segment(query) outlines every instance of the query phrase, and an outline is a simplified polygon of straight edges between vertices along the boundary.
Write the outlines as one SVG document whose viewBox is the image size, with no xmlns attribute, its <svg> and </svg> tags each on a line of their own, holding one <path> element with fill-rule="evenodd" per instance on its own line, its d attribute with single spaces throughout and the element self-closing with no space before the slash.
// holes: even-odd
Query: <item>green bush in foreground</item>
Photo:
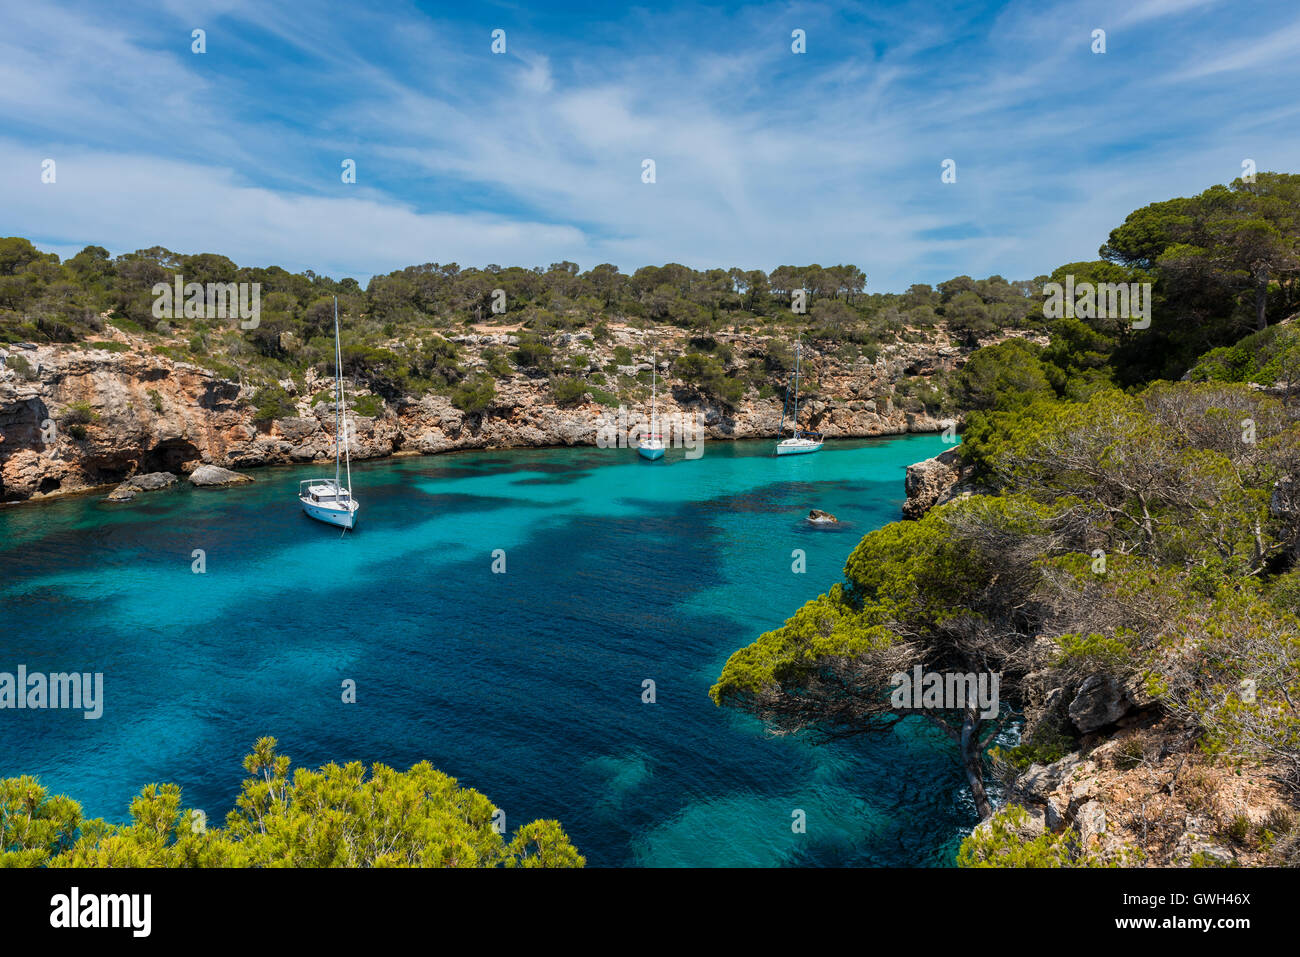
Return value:
<svg viewBox="0 0 1300 957">
<path fill-rule="evenodd" d="M 1013 805 L 1003 808 L 962 842 L 957 858 L 957 866 L 965 868 L 997 867 L 1012 868 L 1115 867 L 1131 866 L 1141 862 L 1142 852 L 1137 848 L 1123 846 L 1110 855 L 1104 855 L 1097 850 L 1083 846 L 1075 829 L 1069 828 L 1058 834 L 1044 832 L 1031 837 L 1028 813 L 1023 807 Z"/>
<path fill-rule="evenodd" d="M 181 789 L 175 784 L 148 784 L 131 803 L 131 824 L 115 826 L 99 819 L 82 820 L 80 804 L 64 796 L 51 796 L 30 776 L 0 780 L 0 867 L 583 867 L 585 862 L 556 820 L 535 820 L 518 829 L 509 843 L 497 829 L 497 809 L 478 791 L 459 787 L 455 779 L 422 762 L 403 773 L 377 763 L 368 772 L 360 762 L 289 773 L 290 759 L 275 752 L 276 739 L 264 736 L 243 762 L 248 776 L 224 827 L 209 824 L 201 811 L 181 807 Z"/>
</svg>

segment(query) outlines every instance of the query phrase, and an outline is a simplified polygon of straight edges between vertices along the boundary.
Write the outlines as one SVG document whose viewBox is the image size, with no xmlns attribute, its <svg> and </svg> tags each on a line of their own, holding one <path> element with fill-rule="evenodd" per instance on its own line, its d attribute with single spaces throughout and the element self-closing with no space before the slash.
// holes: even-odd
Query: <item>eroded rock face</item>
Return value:
<svg viewBox="0 0 1300 957">
<path fill-rule="evenodd" d="M 980 491 L 969 483 L 973 469 L 962 465 L 957 448 L 952 448 L 935 457 L 909 466 L 905 478 L 905 490 L 907 498 L 903 506 L 903 517 L 907 519 L 918 519 L 932 508 Z"/>
<path fill-rule="evenodd" d="M 131 351 L 115 352 L 63 345 L 19 346 L 30 373 L 0 367 L 0 501 L 18 501 L 120 483 L 134 476 L 158 472 L 188 474 L 204 463 L 229 469 L 330 460 L 334 454 L 335 412 L 329 401 L 310 402 L 325 383 L 309 368 L 301 389 L 290 380 L 280 384 L 296 399 L 296 414 L 270 422 L 256 420 L 252 389 L 197 366 L 154 353 L 124 333 L 115 332 Z M 519 373 L 497 378 L 495 400 L 481 413 L 462 413 L 443 395 L 409 396 L 385 402 L 375 417 L 349 415 L 351 455 L 358 460 L 406 451 L 428 454 L 452 449 L 593 445 L 601 415 L 610 411 L 590 399 L 565 408 L 554 405 L 546 378 Z M 807 397 L 800 425 L 834 438 L 940 431 L 941 423 L 923 412 L 895 407 L 892 386 L 911 369 L 937 373 L 956 369 L 969 350 L 953 348 L 940 331 L 932 341 L 890 343 L 875 357 L 846 360 L 805 345 L 805 369 L 820 385 L 819 394 Z M 705 441 L 775 437 L 782 418 L 781 395 L 762 397 L 752 387 L 735 408 L 723 406 L 673 376 L 671 356 L 687 351 L 686 332 L 671 328 L 643 330 L 611 323 L 612 339 L 597 345 L 576 336 L 556 337 L 557 348 L 587 354 L 590 367 L 605 368 L 616 346 L 626 346 L 638 360 L 631 371 L 644 375 L 650 336 L 658 337 L 661 360 L 658 400 L 661 416 L 699 414 Z M 771 337 L 746 333 L 717 333 L 716 338 L 734 352 L 727 371 L 738 376 L 771 348 Z M 452 337 L 464 350 L 463 362 L 472 371 L 486 370 L 483 348 L 508 349 L 518 339 L 498 331 Z"/>
<path fill-rule="evenodd" d="M 1089 733 L 1114 723 L 1127 714 L 1133 708 L 1123 683 L 1114 677 L 1097 675 L 1086 678 L 1068 707 L 1068 712 L 1071 720 L 1080 732 Z"/>
<path fill-rule="evenodd" d="M 1075 822 L 1078 827 L 1081 841 L 1086 845 L 1095 840 L 1099 840 L 1106 832 L 1107 824 L 1105 810 L 1102 804 L 1096 800 L 1091 800 L 1082 804 L 1078 809 L 1075 815 Z"/>
</svg>

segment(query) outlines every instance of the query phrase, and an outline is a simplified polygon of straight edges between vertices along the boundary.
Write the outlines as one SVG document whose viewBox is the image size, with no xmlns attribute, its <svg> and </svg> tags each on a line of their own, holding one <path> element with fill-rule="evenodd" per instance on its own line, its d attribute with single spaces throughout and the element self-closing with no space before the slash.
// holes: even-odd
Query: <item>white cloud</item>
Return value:
<svg viewBox="0 0 1300 957">
<path fill-rule="evenodd" d="M 151 245 L 226 253 L 238 261 L 359 275 L 426 261 L 539 265 L 559 261 L 774 267 L 782 262 L 857 262 L 878 290 L 965 273 L 1026 278 L 1094 253 L 1108 231 L 1136 206 L 1232 178 L 1242 156 L 1292 156 L 1297 137 L 1286 110 L 1252 110 L 1250 58 L 1274 56 L 1273 84 L 1294 80 L 1297 68 L 1276 55 L 1284 40 L 1214 34 L 1230 51 L 1195 68 L 1229 76 L 1217 114 L 1159 84 L 1189 48 L 1177 14 L 1218 9 L 1211 1 L 1147 0 L 1116 23 L 1164 20 L 1138 60 L 1088 54 L 1088 29 L 1103 7 L 1013 5 L 987 23 L 969 6 L 924 19 L 864 7 L 859 34 L 838 36 L 830 8 L 751 7 L 735 15 L 700 10 L 698 25 L 672 13 L 629 17 L 622 47 L 510 28 L 509 56 L 490 55 L 488 31 L 415 19 L 401 25 L 349 5 L 321 18 L 231 2 L 204 9 L 210 42 L 256 58 L 261 44 L 276 43 L 294 54 L 225 74 L 211 60 L 159 50 L 160 37 L 188 36 L 189 14 L 108 26 L 77 8 L 28 10 L 0 43 L 0 129 L 25 131 L 0 144 L 0 200 L 8 230 L 71 249 L 92 241 L 118 251 Z M 815 42 L 803 56 L 790 55 L 785 24 L 796 12 Z M 60 158 L 58 186 L 35 186 L 41 157 Z M 337 182 L 341 157 L 358 159 L 359 185 Z M 683 39 L 669 50 L 642 37 L 658 28 Z M 958 184 L 940 184 L 939 162 L 958 160 Z M 641 183 L 641 160 L 656 160 L 658 183 Z"/>
<path fill-rule="evenodd" d="M 178 252 L 218 252 L 246 265 L 281 265 L 293 269 L 311 268 L 319 273 L 362 277 L 419 262 L 508 263 L 530 260 L 538 249 L 554 249 L 573 259 L 590 256 L 581 230 L 568 226 L 515 220 L 481 214 L 423 214 L 380 195 L 339 185 L 336 197 L 285 194 L 240 182 L 230 170 L 139 155 L 84 152 L 71 147 L 60 149 L 56 184 L 39 184 L 40 158 L 25 147 L 0 139 L 0 168 L 30 172 L 0 178 L 0 204 L 11 221 L 52 226 L 21 231 L 32 237 L 51 240 L 65 250 L 94 243 L 122 253 L 159 244 Z"/>
</svg>

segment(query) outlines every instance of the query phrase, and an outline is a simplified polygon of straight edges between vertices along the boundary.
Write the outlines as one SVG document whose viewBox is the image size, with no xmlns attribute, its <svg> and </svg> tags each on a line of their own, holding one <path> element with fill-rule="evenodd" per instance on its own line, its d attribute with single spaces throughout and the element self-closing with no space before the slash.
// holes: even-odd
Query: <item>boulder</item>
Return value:
<svg viewBox="0 0 1300 957">
<path fill-rule="evenodd" d="M 1099 838 L 1105 834 L 1107 826 L 1105 811 L 1102 805 L 1096 800 L 1091 800 L 1081 806 L 1075 816 L 1075 822 L 1078 827 L 1080 838 L 1086 847 L 1093 838 Z"/>
<path fill-rule="evenodd" d="M 1050 796 L 1045 800 L 1044 813 L 1044 822 L 1047 829 L 1054 832 L 1058 832 L 1066 825 L 1066 816 L 1060 805 L 1059 801 Z"/>
<path fill-rule="evenodd" d="M 1236 857 L 1232 850 L 1216 842 L 1208 832 L 1209 828 L 1203 829 L 1194 825 L 1201 823 L 1188 821 L 1195 828 L 1185 831 L 1176 844 L 1174 851 L 1174 859 L 1181 866 L 1190 866 L 1196 857 L 1201 859 L 1195 863 L 1210 863 L 1216 866 L 1226 867 L 1233 866 L 1236 862 Z"/>
<path fill-rule="evenodd" d="M 1084 762 L 1079 752 L 1074 752 L 1049 765 L 1033 763 L 1015 782 L 1013 787 L 1016 793 L 1025 800 L 1039 804 L 1047 802 L 1048 796 L 1062 786 L 1069 778 L 1072 772 Z"/>
<path fill-rule="evenodd" d="M 838 523 L 838 519 L 833 514 L 817 509 L 812 509 L 809 514 L 807 519 L 810 523 L 819 524 L 833 524 Z"/>
<path fill-rule="evenodd" d="M 1085 679 L 1078 692 L 1068 707 L 1069 716 L 1078 730 L 1083 733 L 1088 733 L 1114 723 L 1130 711 L 1131 705 L 1122 682 L 1111 676 L 1093 675 Z"/>
<path fill-rule="evenodd" d="M 274 432 L 285 439 L 294 444 L 302 444 L 321 435 L 322 431 L 319 420 L 312 418 L 291 417 L 277 420 L 273 423 Z"/>
<path fill-rule="evenodd" d="M 189 476 L 189 480 L 195 487 L 220 487 L 253 482 L 252 477 L 217 466 L 204 464 L 197 467 Z"/>
<path fill-rule="evenodd" d="M 132 500 L 137 493 L 157 490 L 169 487 L 176 484 L 178 479 L 175 474 L 168 472 L 155 472 L 136 476 L 129 478 L 120 484 L 107 496 L 106 500 L 112 502 L 123 502 Z"/>
</svg>

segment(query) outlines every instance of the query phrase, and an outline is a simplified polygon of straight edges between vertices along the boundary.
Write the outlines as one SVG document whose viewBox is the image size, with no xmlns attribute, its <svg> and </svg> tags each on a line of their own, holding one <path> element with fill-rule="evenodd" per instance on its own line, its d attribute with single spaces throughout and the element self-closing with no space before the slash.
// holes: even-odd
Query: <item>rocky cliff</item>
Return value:
<svg viewBox="0 0 1300 957">
<path fill-rule="evenodd" d="M 252 404 L 253 388 L 199 366 L 171 359 L 118 329 L 106 347 L 24 344 L 4 346 L 0 371 L 0 501 L 14 502 L 118 483 L 135 475 L 162 471 L 186 473 L 203 463 L 235 468 L 314 461 L 333 457 L 334 406 L 319 395 L 330 386 L 309 369 L 305 380 L 280 382 L 296 403 L 296 415 L 260 421 Z M 594 444 L 601 415 L 610 410 L 588 395 L 565 407 L 555 404 L 546 379 L 521 372 L 495 376 L 497 393 L 488 408 L 473 414 L 458 410 L 447 395 L 433 393 L 386 402 L 370 396 L 370 416 L 352 413 L 354 458 L 463 449 Z M 943 331 L 930 330 L 927 338 L 884 345 L 877 357 L 846 360 L 805 343 L 804 372 L 818 387 L 805 404 L 800 422 L 833 438 L 939 431 L 941 422 L 918 402 L 895 392 L 900 379 L 940 377 L 960 366 L 969 350 L 955 347 Z M 661 360 L 660 414 L 700 413 L 707 441 L 775 436 L 782 414 L 782 393 L 750 387 L 732 407 L 715 401 L 674 374 L 672 360 Z M 580 354 L 595 366 L 609 363 L 620 345 L 639 357 L 649 354 L 651 340 L 662 358 L 685 352 L 687 334 L 676 328 L 641 329 L 614 325 L 606 343 L 564 333 L 555 339 L 557 362 Z M 484 351 L 509 351 L 518 341 L 512 331 L 487 329 L 453 337 L 475 372 L 487 369 Z M 771 337 L 738 333 L 716 335 L 738 359 L 726 372 L 740 374 L 739 358 L 764 355 Z M 648 362 L 619 370 L 644 377 Z M 633 412 L 646 411 L 648 396 L 638 394 Z M 364 391 L 355 383 L 346 384 L 349 397 Z"/>
<path fill-rule="evenodd" d="M 1073 860 L 1094 865 L 1147 866 L 1219 866 L 1295 864 L 1300 858 L 1284 767 L 1263 767 L 1244 775 L 1237 764 L 1220 761 L 1195 746 L 1195 739 L 1149 695 L 1138 675 L 1125 682 L 1095 674 L 1065 682 L 1048 666 L 1061 652 L 1056 643 L 1040 635 L 1029 650 L 1033 669 L 1022 684 L 1024 720 L 1019 738 L 1047 757 L 1024 768 L 1002 754 L 993 762 L 1005 799 L 1005 806 L 975 829 L 977 835 L 991 836 L 996 821 L 1005 824 L 1019 842 L 1060 840 L 1068 846 Z M 970 468 L 962 466 L 956 448 L 907 468 L 904 518 L 918 519 L 931 509 L 963 497 L 989 491 L 973 483 Z"/>
<path fill-rule="evenodd" d="M 932 508 L 983 491 L 972 482 L 973 468 L 962 464 L 958 450 L 954 447 L 935 457 L 914 464 L 908 467 L 905 478 L 905 490 L 906 498 L 902 510 L 904 519 L 919 519 Z"/>
</svg>

